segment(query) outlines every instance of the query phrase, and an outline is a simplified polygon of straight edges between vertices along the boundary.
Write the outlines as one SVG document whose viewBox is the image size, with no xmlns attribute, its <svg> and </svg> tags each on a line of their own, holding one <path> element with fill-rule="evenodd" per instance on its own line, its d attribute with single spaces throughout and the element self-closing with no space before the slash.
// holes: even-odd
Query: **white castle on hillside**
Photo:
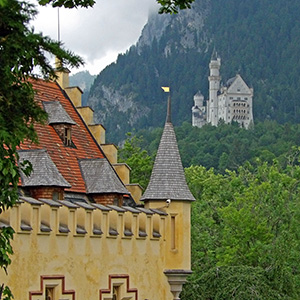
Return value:
<svg viewBox="0 0 300 300">
<path fill-rule="evenodd" d="M 248 128 L 251 123 L 253 123 L 252 101 L 253 95 L 253 88 L 249 88 L 240 75 L 238 74 L 234 77 L 228 80 L 224 86 L 220 84 L 221 80 L 220 73 L 221 59 L 215 54 L 214 54 L 209 65 L 210 71 L 210 76 L 208 77 L 209 83 L 209 98 L 206 102 L 206 106 L 204 106 L 204 97 L 200 91 L 194 95 L 194 105 L 192 109 L 192 125 L 194 126 L 201 127 L 206 124 L 209 123 L 214 126 L 218 126 L 219 121 L 222 120 L 226 123 L 230 123 L 234 121 L 238 122 L 242 127 Z"/>
</svg>

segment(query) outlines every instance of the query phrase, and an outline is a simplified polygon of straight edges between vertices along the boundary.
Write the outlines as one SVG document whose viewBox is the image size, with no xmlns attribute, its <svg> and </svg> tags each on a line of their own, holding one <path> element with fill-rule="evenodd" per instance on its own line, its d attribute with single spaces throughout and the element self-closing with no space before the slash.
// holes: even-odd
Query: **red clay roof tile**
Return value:
<svg viewBox="0 0 300 300">
<path fill-rule="evenodd" d="M 32 149 L 46 149 L 59 171 L 67 181 L 71 184 L 71 188 L 65 189 L 68 191 L 86 193 L 85 183 L 82 176 L 79 165 L 78 160 L 86 158 L 103 158 L 104 156 L 100 148 L 95 141 L 72 103 L 69 99 L 55 82 L 40 80 L 32 81 L 33 86 L 37 93 L 35 97 L 42 107 L 42 101 L 59 101 L 76 125 L 72 125 L 72 140 L 76 147 L 76 148 L 66 147 L 52 126 L 47 124 L 46 125 L 36 124 L 35 128 L 39 137 L 39 144 L 37 145 L 26 142 L 21 146 L 21 150 Z"/>
</svg>

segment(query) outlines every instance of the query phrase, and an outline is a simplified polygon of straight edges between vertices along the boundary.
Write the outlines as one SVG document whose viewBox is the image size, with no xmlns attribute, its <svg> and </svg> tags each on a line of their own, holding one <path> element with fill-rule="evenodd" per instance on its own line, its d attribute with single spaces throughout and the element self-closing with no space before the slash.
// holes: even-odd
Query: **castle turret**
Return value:
<svg viewBox="0 0 300 300">
<path fill-rule="evenodd" d="M 146 208 L 163 210 L 168 214 L 166 220 L 166 232 L 167 232 L 165 244 L 165 274 L 170 285 L 170 289 L 173 295 L 173 299 L 178 300 L 182 287 L 186 280 L 186 278 L 190 273 L 191 264 L 190 217 L 191 202 L 195 200 L 188 187 L 186 181 L 173 126 L 171 122 L 170 103 L 170 96 L 168 102 L 168 114 L 155 161 L 149 184 L 141 200 L 143 200 Z"/>
<path fill-rule="evenodd" d="M 192 126 L 195 126 L 201 128 L 206 122 L 206 108 L 203 103 L 204 101 L 204 97 L 200 91 L 198 91 L 194 96 L 194 105 L 192 108 Z"/>
<path fill-rule="evenodd" d="M 210 76 L 208 77 L 209 83 L 209 96 L 207 108 L 207 115 L 208 113 L 207 121 L 213 125 L 216 126 L 218 125 L 218 92 L 220 88 L 220 83 L 221 79 L 219 71 L 221 66 L 221 59 L 218 57 L 216 52 L 214 51 L 209 65 L 210 71 Z"/>
</svg>

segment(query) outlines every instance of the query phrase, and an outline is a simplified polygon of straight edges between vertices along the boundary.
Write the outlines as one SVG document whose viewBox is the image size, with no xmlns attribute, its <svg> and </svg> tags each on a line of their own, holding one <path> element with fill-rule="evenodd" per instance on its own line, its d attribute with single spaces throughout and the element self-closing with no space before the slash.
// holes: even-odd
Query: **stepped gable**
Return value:
<svg viewBox="0 0 300 300">
<path fill-rule="evenodd" d="M 170 97 L 169 99 L 167 118 L 161 139 L 150 180 L 149 184 L 144 194 L 141 199 L 142 201 L 153 200 L 165 200 L 169 199 L 174 200 L 179 200 L 194 201 L 195 199 L 191 193 L 186 182 L 184 172 L 173 126 L 171 122 L 170 103 Z"/>
<path fill-rule="evenodd" d="M 83 159 L 78 161 L 86 184 L 87 193 L 111 193 L 128 194 L 127 190 L 120 181 L 114 171 L 111 167 L 107 160 L 103 159 Z"/>
<path fill-rule="evenodd" d="M 83 120 L 70 100 L 65 93 L 56 82 L 41 80 L 30 80 L 36 92 L 35 97 L 36 101 L 49 112 L 50 121 L 54 121 L 56 124 L 35 124 L 35 129 L 38 135 L 39 143 L 35 144 L 29 142 L 25 142 L 20 146 L 20 150 L 46 150 L 49 156 L 59 172 L 70 185 L 65 191 L 77 193 L 87 193 L 85 182 L 79 166 L 79 159 L 95 159 L 107 161 L 101 149 L 92 136 Z M 71 136 L 72 146 L 66 146 L 63 141 L 53 127 L 57 125 L 57 121 L 72 127 Z M 130 193 L 126 189 L 126 194 Z M 53 104 L 57 102 L 60 104 Z"/>
<path fill-rule="evenodd" d="M 54 186 L 61 187 L 70 188 L 71 186 L 64 178 L 60 173 L 57 168 L 55 164 L 54 164 L 46 150 L 25 150 L 21 151 L 18 151 L 19 157 L 19 162 L 24 162 L 22 161 L 27 160 L 31 162 L 33 170 L 29 177 L 25 176 L 22 171 L 21 174 L 22 185 L 26 187 L 31 186 Z"/>
</svg>

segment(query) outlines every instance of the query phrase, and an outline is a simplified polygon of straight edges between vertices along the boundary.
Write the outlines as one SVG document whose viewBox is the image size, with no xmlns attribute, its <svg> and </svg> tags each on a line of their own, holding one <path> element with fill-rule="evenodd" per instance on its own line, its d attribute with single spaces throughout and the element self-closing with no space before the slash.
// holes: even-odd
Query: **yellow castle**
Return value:
<svg viewBox="0 0 300 300">
<path fill-rule="evenodd" d="M 10 287 L 16 300 L 160 300 L 178 300 L 182 287 L 191 271 L 190 266 L 190 212 L 191 202 L 195 200 L 190 192 L 186 183 L 169 110 L 149 185 L 141 199 L 141 188 L 137 185 L 129 184 L 129 167 L 116 162 L 116 147 L 112 145 L 105 145 L 105 130 L 102 125 L 93 123 L 92 109 L 81 106 L 81 92 L 79 88 L 68 86 L 68 71 L 58 73 L 58 82 L 38 80 L 32 82 L 36 92 L 36 100 L 48 114 L 48 124 L 35 126 L 40 140 L 38 146 L 26 143 L 19 149 L 20 160 L 30 160 L 34 169 L 29 178 L 21 174 L 19 202 L 12 208 L 0 215 L 0 227 L 12 227 L 15 232 L 12 244 L 14 252 L 7 276 L 2 269 L 0 277 L 1 281 Z"/>
</svg>

